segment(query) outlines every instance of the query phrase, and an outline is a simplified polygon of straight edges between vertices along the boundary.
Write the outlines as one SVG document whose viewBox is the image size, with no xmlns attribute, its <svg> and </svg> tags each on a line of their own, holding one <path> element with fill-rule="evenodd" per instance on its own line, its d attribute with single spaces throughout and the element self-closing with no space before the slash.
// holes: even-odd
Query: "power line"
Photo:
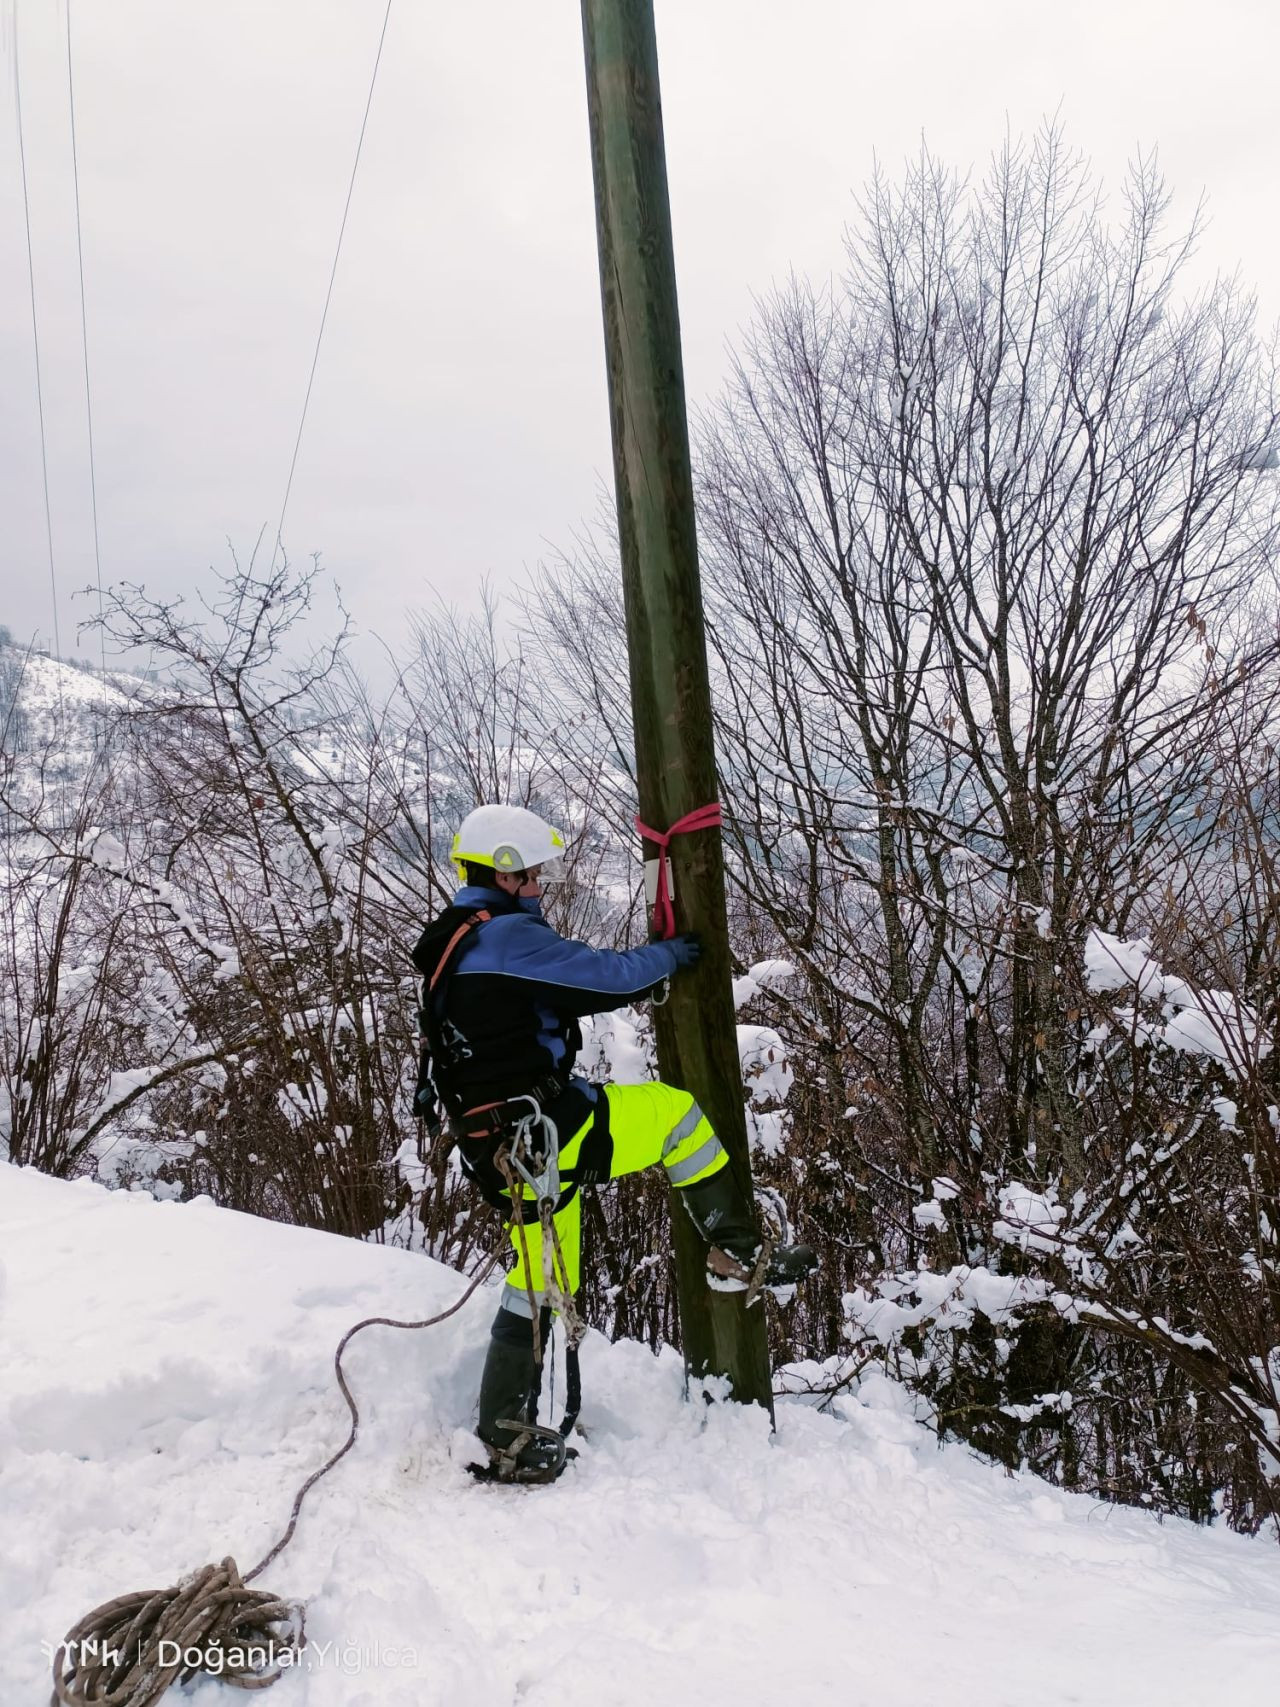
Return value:
<svg viewBox="0 0 1280 1707">
<path fill-rule="evenodd" d="M 393 1 L 388 0 L 376 54 L 333 261 L 322 315 L 283 501 L 281 508 L 272 560 L 273 569 L 278 554 L 283 548 L 282 531 L 300 448 L 339 260 L 379 68 Z"/>
<path fill-rule="evenodd" d="M 67 66 L 75 206 L 83 353 L 94 546 L 98 599 L 101 665 L 104 676 L 106 671 L 105 646 L 105 632 L 102 626 L 103 600 L 98 511 L 96 491 L 96 473 L 87 330 L 87 321 L 75 113 L 71 24 L 71 0 L 66 0 Z"/>
<path fill-rule="evenodd" d="M 61 658 L 60 634 L 49 489 L 47 450 L 34 267 L 21 95 L 19 36 L 17 17 L 15 12 L 14 29 L 14 83 L 29 279 L 42 466 L 43 489 L 52 607 L 55 656 Z M 61 675 L 58 676 L 59 694 L 61 700 Z"/>
</svg>

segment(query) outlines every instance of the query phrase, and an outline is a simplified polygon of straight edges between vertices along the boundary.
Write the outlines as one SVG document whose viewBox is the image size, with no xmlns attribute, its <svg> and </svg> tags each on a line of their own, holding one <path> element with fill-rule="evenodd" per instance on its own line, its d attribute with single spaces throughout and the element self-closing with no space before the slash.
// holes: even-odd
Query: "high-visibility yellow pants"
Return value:
<svg viewBox="0 0 1280 1707">
<path fill-rule="evenodd" d="M 728 1162 L 727 1152 L 690 1092 L 658 1082 L 635 1085 L 606 1085 L 601 1092 L 608 1098 L 613 1150 L 609 1177 L 616 1178 L 662 1162 L 674 1187 L 683 1188 L 716 1175 Z M 515 1224 L 510 1228 L 517 1259 L 503 1290 L 502 1308 L 529 1318 L 531 1290 L 535 1304 L 541 1306 L 544 1291 L 541 1230 L 531 1204 L 525 1218 L 523 1241 Z M 581 1199 L 578 1193 L 554 1217 L 571 1292 L 577 1292 L 580 1278 Z M 595 1115 L 559 1149 L 562 1169 L 572 1169 Z M 533 1196 L 526 1186 L 525 1198 Z"/>
</svg>

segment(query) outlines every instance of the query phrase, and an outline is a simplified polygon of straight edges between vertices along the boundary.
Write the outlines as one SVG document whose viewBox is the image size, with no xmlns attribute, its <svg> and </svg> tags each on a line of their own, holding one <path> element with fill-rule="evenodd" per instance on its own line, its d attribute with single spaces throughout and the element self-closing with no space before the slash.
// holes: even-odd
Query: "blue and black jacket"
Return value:
<svg viewBox="0 0 1280 1707">
<path fill-rule="evenodd" d="M 579 1018 L 615 1010 L 647 995 L 676 970 L 675 949 L 664 941 L 619 953 L 560 936 L 543 917 L 539 901 L 510 896 L 498 889 L 467 884 L 457 892 L 453 904 L 427 926 L 413 952 L 414 964 L 424 976 L 422 1029 L 432 1048 L 431 1078 L 451 1121 L 458 1124 L 468 1110 L 535 1092 L 563 1136 L 581 1128 L 597 1099 L 596 1089 L 572 1071 L 582 1042 Z M 449 942 L 461 926 L 481 910 L 491 916 L 465 933 L 430 999 L 427 986 Z"/>
</svg>

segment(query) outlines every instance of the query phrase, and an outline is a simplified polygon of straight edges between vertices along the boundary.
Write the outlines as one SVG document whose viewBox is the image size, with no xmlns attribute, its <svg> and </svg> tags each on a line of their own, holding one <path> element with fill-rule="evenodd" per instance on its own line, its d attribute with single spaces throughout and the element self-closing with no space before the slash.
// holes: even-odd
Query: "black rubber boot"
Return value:
<svg viewBox="0 0 1280 1707">
<path fill-rule="evenodd" d="M 532 1321 L 502 1307 L 495 1316 L 480 1389 L 477 1433 L 491 1453 L 491 1470 L 498 1480 L 533 1481 L 553 1480 L 562 1470 L 566 1461 L 565 1441 L 556 1430 L 538 1429 L 513 1454 L 510 1449 L 529 1429 L 536 1428 L 536 1394 L 540 1382 L 534 1358 Z M 507 1421 L 525 1426 L 510 1428 L 499 1426 Z"/>
<path fill-rule="evenodd" d="M 725 1167 L 709 1178 L 681 1189 L 678 1194 L 702 1237 L 710 1246 L 707 1263 L 709 1284 L 728 1290 L 747 1288 L 753 1279 L 763 1239 L 753 1204 L 748 1202 L 730 1166 Z M 816 1252 L 810 1246 L 777 1244 L 770 1252 L 759 1284 L 772 1290 L 793 1286 L 815 1272 L 820 1265 Z"/>
</svg>

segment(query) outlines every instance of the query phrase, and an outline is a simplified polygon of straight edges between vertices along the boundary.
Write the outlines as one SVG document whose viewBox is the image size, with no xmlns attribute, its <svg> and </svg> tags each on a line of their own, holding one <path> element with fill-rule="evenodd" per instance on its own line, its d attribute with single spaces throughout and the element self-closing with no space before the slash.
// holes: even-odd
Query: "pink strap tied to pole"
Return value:
<svg viewBox="0 0 1280 1707">
<path fill-rule="evenodd" d="M 666 832 L 658 831 L 645 825 L 638 816 L 634 819 L 636 828 L 643 838 L 653 843 L 662 850 L 659 858 L 657 884 L 653 915 L 653 930 L 660 940 L 669 940 L 676 934 L 674 910 L 668 881 L 667 854 L 671 840 L 674 835 L 722 826 L 722 810 L 718 802 L 696 809 L 677 820 Z"/>
</svg>

